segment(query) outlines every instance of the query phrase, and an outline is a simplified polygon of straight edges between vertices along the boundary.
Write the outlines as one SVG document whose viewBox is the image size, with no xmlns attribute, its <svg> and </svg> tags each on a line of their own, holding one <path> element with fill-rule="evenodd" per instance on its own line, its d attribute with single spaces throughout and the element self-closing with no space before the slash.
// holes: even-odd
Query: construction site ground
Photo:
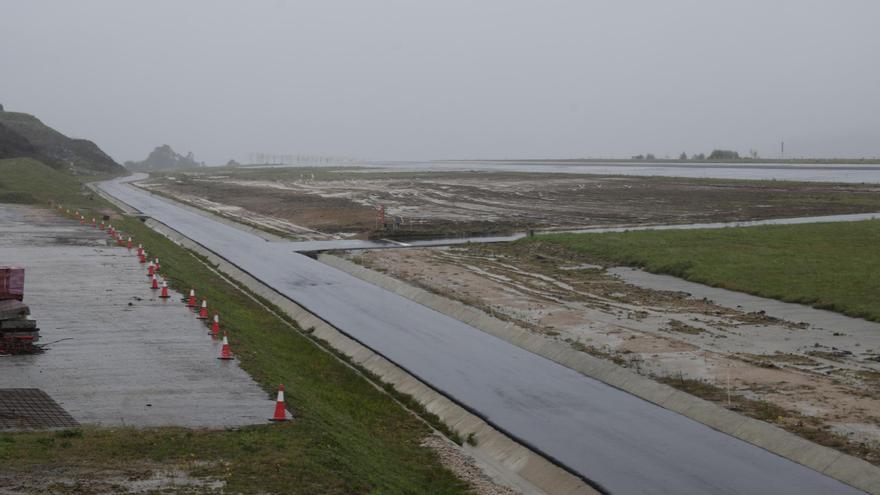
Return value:
<svg viewBox="0 0 880 495">
<path fill-rule="evenodd" d="M 98 425 L 218 427 L 264 424 L 275 403 L 235 362 L 218 361 L 219 343 L 207 334 L 207 329 L 173 292 L 170 300 L 159 299 L 157 291 L 150 289 L 144 265 L 139 264 L 133 252 L 110 243 L 107 234 L 64 218 L 50 210 L 28 206 L 0 205 L 0 259 L 3 263 L 26 267 L 25 300 L 41 330 L 41 342 L 47 350 L 39 354 L 0 357 L 0 388 L 37 388 L 46 392 L 80 423 Z"/>
<path fill-rule="evenodd" d="M 500 171 L 386 172 L 363 168 L 322 168 L 230 168 L 154 173 L 149 180 L 139 182 L 140 186 L 226 217 L 288 237 L 307 240 L 378 236 L 398 238 L 467 235 L 484 235 L 534 229 L 559 229 L 589 226 L 721 222 L 880 211 L 880 187 L 868 184 L 838 184 L 657 177 L 631 177 Z M 377 232 L 377 207 L 385 207 L 385 217 L 391 231 Z"/>
<path fill-rule="evenodd" d="M 45 353 L 0 357 L 0 389 L 11 392 L 0 397 L 1 406 L 25 396 L 30 402 L 13 405 L 18 414 L 32 413 L 33 397 L 46 394 L 64 409 L 37 413 L 65 415 L 68 421 L 49 431 L 0 431 L 0 493 L 114 494 L 119 493 L 320 493 L 367 493 L 370 486 L 391 487 L 389 493 L 406 492 L 428 479 L 445 493 L 511 494 L 515 492 L 494 480 L 497 475 L 448 439 L 430 429 L 332 357 L 300 339 L 280 320 L 265 332 L 280 349 L 255 346 L 242 350 L 235 361 L 218 361 L 219 343 L 209 337 L 207 328 L 173 291 L 171 300 L 158 299 L 134 253 L 109 242 L 109 235 L 49 209 L 0 203 L 0 261 L 27 267 L 26 300 L 40 325 Z M 239 365 L 239 359 L 264 362 L 275 351 L 295 362 L 308 355 L 308 370 L 298 369 L 298 377 L 325 391 L 317 402 L 303 397 L 302 384 L 287 395 L 302 408 L 290 423 L 269 424 L 276 402 Z M 238 303 L 222 305 L 236 317 L 261 323 L 276 317 L 254 309 L 256 302 L 238 292 Z M 369 426 L 374 438 L 361 446 L 362 424 L 379 415 L 396 416 L 392 435 Z M 154 238 L 136 219 L 112 219 L 137 230 L 136 238 Z M 312 409 L 332 395 L 345 404 L 323 414 Z M 208 270 L 189 254 L 188 267 Z M 209 269 L 205 275 L 215 283 L 227 284 Z M 358 419 L 345 419 L 350 401 Z M 227 297 L 228 288 L 217 286 L 210 289 Z M 271 373 L 275 376 L 287 365 L 279 361 Z M 289 340 L 299 340 L 296 351 L 290 349 Z"/>
<path fill-rule="evenodd" d="M 478 308 L 549 339 L 564 342 L 575 349 L 607 359 L 707 399 L 715 400 L 747 414 L 779 425 L 808 438 L 875 462 L 880 462 L 880 347 L 880 325 L 831 313 L 816 315 L 812 308 L 803 307 L 810 321 L 792 320 L 770 316 L 782 304 L 736 293 L 735 297 L 703 291 L 704 286 L 614 266 L 543 245 L 513 243 L 442 248 L 356 251 L 345 254 L 350 259 L 393 277 Z M 699 296 L 693 297 L 689 292 L 711 294 L 715 300 Z"/>
<path fill-rule="evenodd" d="M 758 309 L 744 309 L 624 282 L 614 268 L 590 259 L 575 260 L 570 253 L 531 253 L 514 244 L 454 248 L 390 250 L 351 254 L 358 261 L 399 278 L 506 318 L 545 336 L 633 368 L 702 397 L 726 402 L 730 375 L 731 408 L 779 424 L 808 437 L 877 463 L 880 440 L 880 415 L 876 415 L 880 382 L 880 345 L 870 331 L 858 332 L 769 317 Z M 551 230 L 585 226 L 720 222 L 880 211 L 880 188 L 869 184 L 837 184 L 654 177 L 628 177 L 506 172 L 382 172 L 360 168 L 296 168 L 226 169 L 158 174 L 138 185 L 226 217 L 291 238 L 322 239 L 375 236 L 376 206 L 385 205 L 386 215 L 401 216 L 402 237 L 413 233 L 478 235 L 534 228 Z"/>
</svg>

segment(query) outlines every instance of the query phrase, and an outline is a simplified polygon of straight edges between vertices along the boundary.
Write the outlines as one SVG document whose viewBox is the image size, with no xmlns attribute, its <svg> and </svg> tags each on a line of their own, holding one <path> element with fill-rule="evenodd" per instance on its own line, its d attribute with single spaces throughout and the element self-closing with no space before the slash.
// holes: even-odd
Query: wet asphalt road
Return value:
<svg viewBox="0 0 880 495">
<path fill-rule="evenodd" d="M 839 494 L 861 492 L 828 477 L 606 385 L 441 314 L 294 252 L 288 242 L 270 242 L 193 212 L 116 180 L 99 184 L 104 191 L 193 239 L 246 271 L 481 416 L 501 430 L 614 493 L 679 494 Z"/>
</svg>

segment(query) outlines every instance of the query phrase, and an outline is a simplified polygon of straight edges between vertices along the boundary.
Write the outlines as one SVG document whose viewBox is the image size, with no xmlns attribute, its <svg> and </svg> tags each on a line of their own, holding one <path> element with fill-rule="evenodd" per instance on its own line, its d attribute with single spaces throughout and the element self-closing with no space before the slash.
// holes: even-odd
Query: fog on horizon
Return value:
<svg viewBox="0 0 880 495">
<path fill-rule="evenodd" d="M 141 160 L 156 146 L 166 143 L 211 164 L 248 160 L 249 153 L 334 155 L 370 159 L 627 157 L 645 153 L 673 157 L 725 148 L 775 159 L 784 138 L 787 157 L 880 157 L 880 29 L 880 3 L 868 0 L 818 1 L 799 0 L 757 1 L 446 1 L 202 1 L 171 2 L 0 0 L 0 101 L 8 110 L 31 113 L 64 133 L 93 140 L 118 161 Z"/>
</svg>

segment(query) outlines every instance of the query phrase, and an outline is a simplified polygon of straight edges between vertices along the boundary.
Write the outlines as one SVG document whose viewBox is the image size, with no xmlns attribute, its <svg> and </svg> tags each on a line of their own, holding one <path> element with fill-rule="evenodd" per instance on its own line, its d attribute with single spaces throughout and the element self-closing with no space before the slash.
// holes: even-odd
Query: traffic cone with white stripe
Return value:
<svg viewBox="0 0 880 495">
<path fill-rule="evenodd" d="M 157 256 L 154 261 L 155 269 L 156 273 L 157 272 L 160 270 L 160 266 L 159 259 Z"/>
<path fill-rule="evenodd" d="M 158 280 L 155 274 L 152 275 L 151 284 L 151 289 L 153 290 L 157 290 L 159 289 Z"/>
<path fill-rule="evenodd" d="M 220 356 L 217 358 L 223 360 L 232 360 L 233 356 L 230 348 L 228 340 L 228 336 L 226 332 L 224 332 Z"/>
<path fill-rule="evenodd" d="M 163 279 L 161 287 L 161 293 L 159 297 L 164 299 L 168 299 L 170 297 L 168 289 L 166 280 L 164 279 Z"/>
<path fill-rule="evenodd" d="M 203 320 L 208 318 L 207 306 L 207 302 L 206 299 L 203 299 L 199 313 L 197 317 L 199 319 L 203 319 Z"/>
<path fill-rule="evenodd" d="M 147 276 L 149 277 L 153 277 L 155 274 L 155 267 L 151 262 L 148 266 Z"/>
<path fill-rule="evenodd" d="M 130 250 L 133 248 L 133 242 L 131 237 L 129 235 L 127 245 L 127 249 Z"/>
<path fill-rule="evenodd" d="M 191 288 L 188 299 L 186 305 L 191 308 L 195 308 L 197 304 L 194 289 Z"/>
<path fill-rule="evenodd" d="M 207 333 L 212 336 L 216 338 L 219 334 L 219 313 L 215 312 L 213 317 L 213 321 L 211 326 L 211 330 Z"/>
<path fill-rule="evenodd" d="M 290 420 L 288 419 L 284 401 L 284 393 L 285 389 L 283 384 L 280 384 L 278 390 L 275 409 L 274 414 L 270 421 L 280 422 Z"/>
<path fill-rule="evenodd" d="M 139 243 L 138 246 L 136 253 L 137 256 L 142 256 L 144 251 L 142 246 L 143 245 Z"/>
<path fill-rule="evenodd" d="M 145 252 L 141 252 L 139 256 L 139 263 L 143 264 L 146 263 L 146 254 Z"/>
</svg>

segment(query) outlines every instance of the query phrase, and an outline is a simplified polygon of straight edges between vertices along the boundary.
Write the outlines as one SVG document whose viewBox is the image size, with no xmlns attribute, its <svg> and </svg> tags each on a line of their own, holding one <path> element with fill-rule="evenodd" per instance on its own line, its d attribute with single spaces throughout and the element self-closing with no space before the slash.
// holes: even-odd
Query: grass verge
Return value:
<svg viewBox="0 0 880 495">
<path fill-rule="evenodd" d="M 834 223 L 670 231 L 641 231 L 599 234 L 566 234 L 544 235 L 520 241 L 537 250 L 542 246 L 561 247 L 600 262 L 621 264 L 639 267 L 651 272 L 673 275 L 690 281 L 785 301 L 804 304 L 874 321 L 880 321 L 880 308 L 876 304 L 876 294 L 880 293 L 880 252 L 876 248 L 880 243 L 880 221 Z"/>
</svg>

